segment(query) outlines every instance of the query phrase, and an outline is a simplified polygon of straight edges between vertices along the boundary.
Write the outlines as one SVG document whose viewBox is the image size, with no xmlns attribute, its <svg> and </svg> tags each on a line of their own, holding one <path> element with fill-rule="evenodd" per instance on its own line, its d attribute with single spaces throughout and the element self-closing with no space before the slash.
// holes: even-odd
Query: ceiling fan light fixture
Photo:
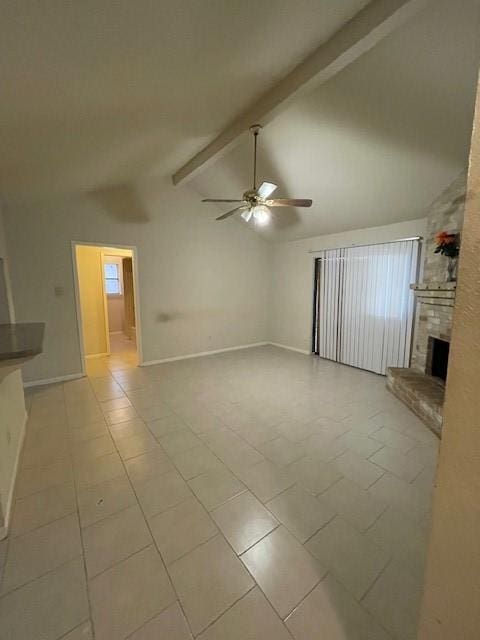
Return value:
<svg viewBox="0 0 480 640">
<path fill-rule="evenodd" d="M 252 211 L 255 222 L 257 224 L 260 226 L 264 226 L 269 223 L 270 219 L 270 212 L 269 208 L 265 205 L 256 205 Z"/>
<path fill-rule="evenodd" d="M 241 217 L 248 223 L 250 220 L 253 214 L 251 209 L 245 210 L 247 211 L 242 212 Z"/>
<path fill-rule="evenodd" d="M 205 198 L 201 202 L 212 203 L 234 203 L 238 206 L 217 217 L 216 221 L 222 221 L 240 212 L 243 220 L 248 223 L 252 219 L 257 226 L 265 226 L 271 221 L 271 216 L 270 207 L 310 207 L 313 201 L 309 199 L 275 198 L 270 200 L 270 197 L 277 188 L 276 184 L 264 181 L 257 189 L 257 137 L 263 126 L 256 124 L 249 127 L 254 139 L 253 168 L 253 187 L 244 192 L 242 199 L 233 199 Z"/>
</svg>

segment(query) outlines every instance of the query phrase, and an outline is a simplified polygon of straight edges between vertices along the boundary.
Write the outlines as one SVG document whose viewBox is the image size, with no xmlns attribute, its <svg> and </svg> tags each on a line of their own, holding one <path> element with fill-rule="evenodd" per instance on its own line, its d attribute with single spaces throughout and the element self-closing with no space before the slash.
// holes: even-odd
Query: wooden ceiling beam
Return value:
<svg viewBox="0 0 480 640">
<path fill-rule="evenodd" d="M 235 119 L 212 141 L 172 175 L 173 184 L 177 185 L 190 179 L 229 150 L 240 137 L 245 134 L 253 123 L 267 123 L 301 93 L 311 91 L 331 78 L 404 24 L 432 0 L 373 0 L 368 5 L 343 26 L 327 41 L 320 46 L 273 87 L 268 90 L 254 103 Z"/>
</svg>

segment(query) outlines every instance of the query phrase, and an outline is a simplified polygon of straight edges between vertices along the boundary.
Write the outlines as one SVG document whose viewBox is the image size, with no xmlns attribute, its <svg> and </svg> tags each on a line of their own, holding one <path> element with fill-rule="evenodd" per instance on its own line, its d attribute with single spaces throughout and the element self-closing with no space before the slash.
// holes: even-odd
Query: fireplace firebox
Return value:
<svg viewBox="0 0 480 640">
<path fill-rule="evenodd" d="M 447 375 L 450 342 L 431 336 L 428 339 L 427 364 L 427 368 L 426 373 L 446 381 Z"/>
</svg>

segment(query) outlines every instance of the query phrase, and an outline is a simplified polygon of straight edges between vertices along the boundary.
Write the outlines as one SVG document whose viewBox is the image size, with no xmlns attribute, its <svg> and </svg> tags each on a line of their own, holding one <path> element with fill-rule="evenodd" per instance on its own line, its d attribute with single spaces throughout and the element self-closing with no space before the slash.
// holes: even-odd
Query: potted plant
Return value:
<svg viewBox="0 0 480 640">
<path fill-rule="evenodd" d="M 442 230 L 435 235 L 435 242 L 436 246 L 434 253 L 440 254 L 445 256 L 448 258 L 447 269 L 447 282 L 452 282 L 456 281 L 456 273 L 457 263 L 460 247 L 460 237 L 458 233 L 450 233 Z"/>
</svg>

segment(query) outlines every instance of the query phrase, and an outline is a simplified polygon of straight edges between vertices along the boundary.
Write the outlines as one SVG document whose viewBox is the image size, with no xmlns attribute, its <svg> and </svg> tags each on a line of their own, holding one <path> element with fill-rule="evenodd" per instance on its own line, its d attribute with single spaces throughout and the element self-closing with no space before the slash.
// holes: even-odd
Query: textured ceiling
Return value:
<svg viewBox="0 0 480 640">
<path fill-rule="evenodd" d="M 96 189 L 105 185 L 134 181 L 146 173 L 169 175 L 224 128 L 235 116 L 301 61 L 312 50 L 329 37 L 366 4 L 368 0 L 288 0 L 102 0 L 54 0 L 47 2 L 8 0 L 2 3 L 0 26 L 0 192 L 6 199 L 21 200 Z"/>
<path fill-rule="evenodd" d="M 422 217 L 427 206 L 467 165 L 480 51 L 480 1 L 462 0 L 461 5 L 450 0 L 438 0 L 400 29 L 316 91 L 299 99 L 265 128 L 262 134 L 259 164 L 261 177 L 280 185 L 275 196 L 308 197 L 314 200 L 313 208 L 306 210 L 280 209 L 272 225 L 257 230 L 273 241 L 290 240 L 407 220 Z M 201 195 L 211 197 L 238 197 L 251 183 L 251 143 L 247 139 L 189 183 Z M 208 211 L 212 216 L 222 209 Z M 221 224 L 235 224 L 235 219 Z"/>
<path fill-rule="evenodd" d="M 0 26 L 0 195 L 14 203 L 114 186 L 127 210 L 130 205 L 121 194 L 144 175 L 167 177 L 217 135 L 226 125 L 360 10 L 368 0 L 252 0 L 105 1 L 3 2 Z M 428 204 L 467 164 L 480 46 L 480 0 L 435 0 L 421 13 L 320 88 L 301 97 L 266 126 L 262 134 L 259 166 L 261 177 L 280 184 L 276 196 L 312 197 L 315 205 L 309 210 L 281 209 L 270 226 L 257 230 L 270 240 L 280 241 L 419 218 Z M 201 196 L 237 197 L 251 184 L 251 144 L 243 138 L 229 153 L 197 175 L 186 187 Z M 199 204 L 199 214 L 213 218 L 225 209 Z M 245 224 L 233 219 L 221 224 Z"/>
</svg>

